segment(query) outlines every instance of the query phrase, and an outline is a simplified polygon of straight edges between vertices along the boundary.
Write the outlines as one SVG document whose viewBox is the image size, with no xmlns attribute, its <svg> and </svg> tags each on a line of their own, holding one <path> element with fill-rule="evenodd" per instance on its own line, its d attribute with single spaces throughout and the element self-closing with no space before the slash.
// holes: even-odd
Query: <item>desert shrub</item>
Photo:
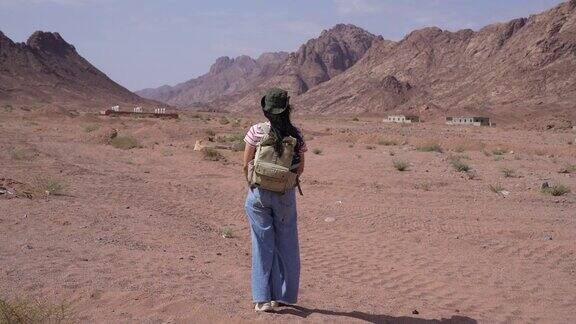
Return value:
<svg viewBox="0 0 576 324">
<path fill-rule="evenodd" d="M 129 150 L 135 148 L 139 146 L 137 139 L 131 136 L 127 135 L 123 136 L 117 136 L 113 138 L 110 142 L 111 145 L 116 148 L 125 150 Z"/>
<path fill-rule="evenodd" d="M 414 184 L 414 189 L 426 191 L 430 191 L 432 188 L 432 184 L 429 182 L 421 182 Z"/>
<path fill-rule="evenodd" d="M 20 148 L 15 148 L 10 151 L 10 155 L 13 160 L 22 161 L 28 161 L 32 160 L 37 156 L 32 151 Z"/>
<path fill-rule="evenodd" d="M 216 134 L 213 130 L 209 129 L 204 132 L 210 137 L 214 137 Z"/>
<path fill-rule="evenodd" d="M 571 190 L 566 186 L 561 184 L 557 184 L 549 187 L 543 188 L 542 187 L 542 192 L 549 195 L 556 196 L 562 196 L 571 192 Z"/>
<path fill-rule="evenodd" d="M 206 147 L 202 149 L 202 152 L 204 160 L 213 161 L 215 161 L 224 160 L 225 158 L 220 152 L 213 148 Z"/>
<path fill-rule="evenodd" d="M 161 154 L 166 157 L 173 156 L 174 154 L 173 150 L 166 148 L 161 151 Z"/>
<path fill-rule="evenodd" d="M 312 152 L 317 155 L 321 155 L 323 153 L 322 149 L 318 148 L 314 148 Z"/>
<path fill-rule="evenodd" d="M 245 145 L 246 145 L 244 141 L 242 140 L 236 140 L 238 141 L 234 141 L 231 146 L 231 150 L 235 152 L 242 151 L 245 149 Z"/>
<path fill-rule="evenodd" d="M 436 152 L 440 153 L 444 151 L 438 143 L 427 143 L 425 144 L 424 144 L 417 146 L 417 150 L 423 152 Z"/>
<path fill-rule="evenodd" d="M 219 120 L 219 123 L 222 125 L 226 125 L 230 123 L 230 122 L 226 116 L 222 116 Z"/>
<path fill-rule="evenodd" d="M 458 153 L 462 153 L 465 152 L 466 148 L 465 150 L 465 147 L 461 146 L 458 146 L 453 150 Z"/>
<path fill-rule="evenodd" d="M 354 144 L 349 144 L 348 146 L 349 148 L 353 148 L 354 146 Z"/>
<path fill-rule="evenodd" d="M 221 232 L 221 236 L 224 238 L 232 238 L 234 237 L 234 233 L 233 233 L 232 229 L 228 228 L 223 228 Z"/>
<path fill-rule="evenodd" d="M 493 192 L 499 194 L 503 191 L 505 190 L 500 184 L 496 184 L 492 185 L 493 184 L 489 185 L 489 190 Z"/>
<path fill-rule="evenodd" d="M 510 168 L 503 168 L 501 171 L 504 177 L 507 178 L 517 178 L 518 176 L 514 170 Z"/>
<path fill-rule="evenodd" d="M 32 182 L 32 187 L 35 194 L 39 196 L 48 195 L 61 195 L 63 192 L 65 186 L 57 179 L 47 176 L 39 176 L 34 178 Z"/>
<path fill-rule="evenodd" d="M 72 321 L 72 315 L 68 305 L 64 303 L 57 305 L 35 301 L 20 300 L 8 301 L 0 298 L 0 323 L 21 324 L 46 323 L 67 323 Z"/>
<path fill-rule="evenodd" d="M 91 124 L 83 127 L 83 131 L 87 133 L 89 133 L 97 130 L 101 127 L 100 126 L 95 124 Z"/>
<path fill-rule="evenodd" d="M 478 173 L 474 170 L 469 170 L 465 172 L 465 173 L 469 180 L 473 180 L 478 179 Z"/>
<path fill-rule="evenodd" d="M 398 143 L 397 141 L 383 138 L 380 138 L 378 142 L 379 145 L 388 146 L 394 146 L 398 145 Z"/>
<path fill-rule="evenodd" d="M 500 155 L 495 155 L 494 157 L 494 161 L 499 162 L 497 161 L 502 161 L 504 158 L 504 156 Z"/>
<path fill-rule="evenodd" d="M 497 149 L 493 149 L 492 152 L 493 155 L 504 155 L 506 152 L 507 151 L 501 148 L 495 148 Z"/>
<path fill-rule="evenodd" d="M 394 168 L 399 171 L 407 171 L 409 167 L 409 163 L 405 161 L 398 160 L 394 160 L 396 161 L 393 161 Z"/>
<path fill-rule="evenodd" d="M 451 161 L 451 164 L 454 169 L 459 172 L 468 172 L 473 169 L 470 166 L 459 159 L 455 159 Z"/>
<path fill-rule="evenodd" d="M 567 166 L 561 170 L 560 169 L 560 173 L 576 173 L 576 165 L 569 165 Z"/>
<path fill-rule="evenodd" d="M 6 104 L 5 103 L 4 108 L 7 112 L 12 112 L 13 110 L 13 109 L 12 105 L 8 104 Z"/>
</svg>

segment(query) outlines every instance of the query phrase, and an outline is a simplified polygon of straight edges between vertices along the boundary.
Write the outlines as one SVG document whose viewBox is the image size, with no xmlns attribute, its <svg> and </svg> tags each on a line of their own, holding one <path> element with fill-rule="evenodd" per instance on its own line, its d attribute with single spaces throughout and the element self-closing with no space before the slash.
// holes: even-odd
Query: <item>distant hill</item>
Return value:
<svg viewBox="0 0 576 324">
<path fill-rule="evenodd" d="M 0 31 L 0 102 L 30 104 L 51 104 L 55 103 L 66 104 L 98 105 L 135 104 L 152 103 L 148 100 L 141 98 L 113 81 L 78 54 L 74 47 L 68 43 L 57 33 L 37 31 L 30 36 L 26 43 L 15 43 Z"/>
</svg>

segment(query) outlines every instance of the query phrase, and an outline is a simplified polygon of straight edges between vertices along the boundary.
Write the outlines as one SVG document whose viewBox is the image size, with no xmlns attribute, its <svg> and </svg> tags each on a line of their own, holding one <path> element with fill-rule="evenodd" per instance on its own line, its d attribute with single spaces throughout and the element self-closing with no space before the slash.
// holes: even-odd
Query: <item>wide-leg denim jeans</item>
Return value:
<svg viewBox="0 0 576 324">
<path fill-rule="evenodd" d="M 253 300 L 255 303 L 260 302 L 277 301 L 292 304 L 297 302 L 300 272 L 300 263 L 297 224 L 296 197 L 294 189 L 282 194 L 258 188 L 253 188 L 248 191 L 245 207 L 251 228 L 252 252 L 252 270 L 251 279 Z"/>
</svg>

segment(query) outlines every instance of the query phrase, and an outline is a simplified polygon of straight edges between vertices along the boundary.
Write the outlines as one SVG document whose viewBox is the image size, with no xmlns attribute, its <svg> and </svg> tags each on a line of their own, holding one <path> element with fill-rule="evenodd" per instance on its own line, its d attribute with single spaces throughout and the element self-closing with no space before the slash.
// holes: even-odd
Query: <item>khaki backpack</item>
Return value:
<svg viewBox="0 0 576 324">
<path fill-rule="evenodd" d="M 248 181 L 250 185 L 258 187 L 275 192 L 284 193 L 297 185 L 297 174 L 291 171 L 293 156 L 297 141 L 294 137 L 288 136 L 283 138 L 284 151 L 280 158 L 274 148 L 276 139 L 275 135 L 270 133 L 270 126 L 266 123 L 258 124 L 265 134 L 262 138 L 257 147 L 253 164 L 248 173 Z"/>
</svg>

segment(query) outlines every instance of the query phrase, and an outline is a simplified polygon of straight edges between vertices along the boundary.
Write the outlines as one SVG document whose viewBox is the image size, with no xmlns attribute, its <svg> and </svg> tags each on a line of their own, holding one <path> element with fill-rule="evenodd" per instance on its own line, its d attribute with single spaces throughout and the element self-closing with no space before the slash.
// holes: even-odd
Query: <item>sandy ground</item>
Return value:
<svg viewBox="0 0 576 324">
<path fill-rule="evenodd" d="M 0 117 L 0 179 L 23 192 L 33 190 L 40 179 L 52 179 L 64 185 L 63 194 L 31 198 L 7 194 L 0 195 L 0 297 L 9 300 L 20 298 L 69 304 L 73 322 L 161 323 L 166 322 L 220 322 L 431 323 L 570 323 L 576 319 L 576 194 L 553 197 L 539 192 L 543 182 L 561 183 L 576 191 L 576 174 L 557 172 L 576 161 L 575 132 L 537 132 L 424 124 L 411 126 L 387 125 L 375 120 L 296 118 L 308 137 L 309 150 L 303 186 L 304 196 L 298 198 L 302 265 L 300 304 L 272 314 L 256 314 L 252 309 L 249 285 L 250 265 L 249 231 L 243 208 L 246 189 L 240 170 L 241 152 L 221 151 L 228 161 L 205 161 L 201 153 L 192 150 L 196 139 L 205 138 L 209 129 L 218 136 L 245 132 L 256 116 L 222 126 L 218 117 L 185 115 L 179 121 L 124 118 L 47 116 L 28 112 L 1 112 Z M 133 135 L 143 147 L 124 151 L 102 143 L 99 136 L 109 127 L 118 129 L 120 135 Z M 449 160 L 455 155 L 475 170 L 473 176 L 454 170 Z M 426 142 L 438 142 L 445 152 L 419 152 L 416 147 Z M 410 170 L 401 173 L 393 167 L 393 161 L 408 161 Z M 399 145 L 378 145 L 380 139 L 395 140 Z M 514 170 L 515 177 L 503 177 L 503 168 Z M 490 185 L 506 190 L 499 194 L 489 189 Z M 232 232 L 232 238 L 223 238 L 222 231 Z M 495 148 L 506 153 L 493 155 Z"/>
</svg>

